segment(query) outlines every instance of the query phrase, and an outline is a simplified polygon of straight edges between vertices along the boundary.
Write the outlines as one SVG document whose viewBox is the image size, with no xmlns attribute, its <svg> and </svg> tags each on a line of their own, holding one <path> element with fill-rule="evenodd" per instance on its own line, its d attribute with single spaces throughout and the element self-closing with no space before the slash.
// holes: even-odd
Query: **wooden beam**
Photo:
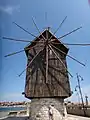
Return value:
<svg viewBox="0 0 90 120">
<path fill-rule="evenodd" d="M 25 29 L 19 25 L 15 22 L 13 22 L 16 26 L 20 28 L 24 31 L 31 35 L 31 36 L 36 37 L 36 36 Z"/>
<path fill-rule="evenodd" d="M 24 52 L 24 50 L 19 50 L 21 51 L 14 52 L 6 55 L 3 57 L 8 57 L 19 53 Z"/>
<path fill-rule="evenodd" d="M 59 39 L 63 38 L 73 33 L 74 32 L 75 32 L 83 27 L 78 27 L 80 28 L 75 29 L 70 32 L 69 32 L 66 34 L 58 38 Z"/>
<path fill-rule="evenodd" d="M 57 60 L 59 59 L 53 57 L 48 59 L 49 61 L 52 60 Z"/>
<path fill-rule="evenodd" d="M 56 29 L 54 33 L 49 39 L 49 42 L 52 38 L 57 32 L 65 21 L 67 17 L 67 15 L 60 24 L 58 28 Z"/>
<path fill-rule="evenodd" d="M 46 47 L 46 83 L 48 83 L 48 44 Z"/>
<path fill-rule="evenodd" d="M 34 48 L 38 45 L 37 44 L 34 46 L 29 48 L 25 48 L 22 50 L 11 53 L 4 56 L 5 57 L 9 57 L 16 54 L 23 52 L 26 50 L 29 50 Z"/>
<path fill-rule="evenodd" d="M 30 77 L 26 78 L 26 85 L 25 85 L 26 87 L 29 82 L 31 74 L 32 76 L 36 70 L 36 67 L 34 67 L 30 73 L 28 74 L 30 75 L 26 75 Z"/>
<path fill-rule="evenodd" d="M 63 71 L 54 66 L 50 65 L 49 64 L 49 68 L 51 68 L 58 72 L 59 72 L 66 77 L 68 76 L 63 72 L 61 72 Z"/>
<path fill-rule="evenodd" d="M 67 72 L 68 72 L 71 77 L 73 77 L 69 71 L 67 69 L 64 63 L 63 62 L 58 56 L 51 46 L 49 45 L 50 48 L 55 55 L 62 64 Z"/>
<path fill-rule="evenodd" d="M 64 52 L 53 45 L 51 43 L 51 46 L 57 50 L 61 53 L 62 53 L 70 58 L 80 64 L 84 66 L 86 65 L 84 64 L 73 57 L 69 55 L 68 55 Z"/>
<path fill-rule="evenodd" d="M 48 90 L 50 96 L 51 94 L 52 96 L 52 93 L 48 84 L 47 82 L 46 84 L 46 82 L 45 69 L 43 65 L 44 65 L 43 63 L 41 66 L 40 64 L 40 69 L 44 77 L 44 82 Z"/>
<path fill-rule="evenodd" d="M 20 42 L 32 42 L 30 40 L 26 40 L 13 38 L 7 37 L 2 37 L 3 39 L 8 40 Z"/>
<path fill-rule="evenodd" d="M 33 18 L 32 19 L 32 20 L 35 26 L 39 33 L 46 42 L 46 39 L 42 34 L 36 24 Z"/>
<path fill-rule="evenodd" d="M 55 76 L 56 75 L 53 75 L 49 70 L 49 73 L 56 81 L 59 85 L 59 86 L 63 88 L 63 91 L 64 89 L 66 93 L 69 94 L 68 91 L 61 82 L 61 81 L 58 80 Z M 57 87 L 56 85 L 55 87 Z"/>
<path fill-rule="evenodd" d="M 15 25 L 27 33 L 36 38 L 40 40 L 40 38 L 31 33 L 27 30 L 22 27 L 15 22 L 13 22 Z"/>
<path fill-rule="evenodd" d="M 39 53 L 43 51 L 44 48 L 38 52 L 30 62 L 26 68 L 19 74 L 19 77 L 23 74 L 28 67 L 29 67 L 39 54 Z"/>
<path fill-rule="evenodd" d="M 62 25 L 65 21 L 67 17 L 67 15 L 60 24 L 59 26 L 54 33 L 54 35 L 55 35 Z"/>
<path fill-rule="evenodd" d="M 55 42 L 55 38 L 54 41 L 51 41 L 52 44 L 56 44 L 59 45 L 57 44 L 61 45 L 59 44 L 69 45 L 82 46 L 90 46 L 90 43 L 59 43 Z"/>
<path fill-rule="evenodd" d="M 45 42 L 47 42 L 46 47 L 46 83 L 48 83 L 48 32 L 46 30 L 46 37 L 47 41 Z"/>
</svg>

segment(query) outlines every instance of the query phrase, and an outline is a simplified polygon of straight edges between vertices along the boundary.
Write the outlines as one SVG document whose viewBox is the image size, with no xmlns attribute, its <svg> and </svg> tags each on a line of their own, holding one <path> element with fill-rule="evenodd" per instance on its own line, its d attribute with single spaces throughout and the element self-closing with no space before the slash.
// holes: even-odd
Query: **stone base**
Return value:
<svg viewBox="0 0 90 120">
<path fill-rule="evenodd" d="M 59 99 L 57 98 L 40 98 L 38 99 L 33 99 L 31 100 L 30 113 L 30 120 L 63 120 L 61 119 L 65 120 L 62 118 L 66 118 L 67 113 L 66 113 L 64 104 L 64 100 L 60 98 Z"/>
</svg>

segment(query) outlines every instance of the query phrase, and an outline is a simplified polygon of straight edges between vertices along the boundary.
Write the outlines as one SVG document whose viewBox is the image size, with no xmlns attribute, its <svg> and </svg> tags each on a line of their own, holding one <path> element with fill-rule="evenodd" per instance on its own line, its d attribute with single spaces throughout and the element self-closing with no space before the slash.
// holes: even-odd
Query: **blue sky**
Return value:
<svg viewBox="0 0 90 120">
<path fill-rule="evenodd" d="M 38 35 L 38 32 L 33 24 L 32 19 L 33 16 L 41 32 L 43 31 L 46 26 L 50 26 L 51 27 L 51 31 L 54 32 L 57 28 L 66 15 L 67 19 L 63 25 L 58 31 L 56 34 L 57 38 L 58 37 L 78 27 L 82 26 L 83 28 L 69 36 L 68 36 L 61 40 L 64 42 L 73 43 L 90 43 L 90 7 L 88 3 L 88 0 L 68 0 L 70 1 L 62 0 L 32 0 L 26 0 L 28 1 L 22 0 L 0 0 L 0 59 L 0 101 L 18 101 L 27 100 L 20 94 L 24 91 L 25 77 L 25 73 L 20 77 L 18 77 L 18 74 L 25 68 L 27 59 L 25 54 L 24 52 L 10 57 L 6 58 L 3 56 L 5 55 L 12 52 L 21 50 L 22 49 L 28 44 L 26 43 L 15 42 L 4 40 L 2 40 L 2 36 L 12 37 L 20 39 L 21 38 L 26 39 L 33 40 L 34 38 L 20 29 L 12 23 L 14 21 L 25 28 L 26 29 L 36 35 Z M 77 83 L 76 78 L 76 73 L 78 72 L 84 79 L 85 80 L 81 83 L 83 90 L 83 94 L 85 97 L 86 93 L 89 97 L 89 101 L 90 99 L 90 79 L 89 81 L 90 75 L 90 55 L 89 57 L 90 51 L 90 47 L 89 47 L 68 46 L 69 48 L 69 54 L 73 56 L 82 62 L 86 63 L 86 67 L 84 67 L 80 65 L 72 60 L 68 58 L 67 59 L 68 67 L 69 71 L 73 74 L 74 78 L 70 78 L 70 82 L 72 90 L 73 91 Z M 77 101 L 77 97 L 75 92 L 72 97 L 70 99 Z M 47 13 L 47 17 L 45 17 L 45 13 Z"/>
</svg>

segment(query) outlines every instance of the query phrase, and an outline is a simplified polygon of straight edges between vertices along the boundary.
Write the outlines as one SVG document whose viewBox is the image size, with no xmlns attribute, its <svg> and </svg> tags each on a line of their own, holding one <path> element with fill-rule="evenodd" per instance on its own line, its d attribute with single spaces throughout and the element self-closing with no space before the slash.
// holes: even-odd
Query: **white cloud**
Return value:
<svg viewBox="0 0 90 120">
<path fill-rule="evenodd" d="M 8 14 L 11 15 L 16 11 L 18 11 L 19 13 L 20 8 L 19 4 L 18 6 L 0 6 L 0 11 Z"/>
</svg>

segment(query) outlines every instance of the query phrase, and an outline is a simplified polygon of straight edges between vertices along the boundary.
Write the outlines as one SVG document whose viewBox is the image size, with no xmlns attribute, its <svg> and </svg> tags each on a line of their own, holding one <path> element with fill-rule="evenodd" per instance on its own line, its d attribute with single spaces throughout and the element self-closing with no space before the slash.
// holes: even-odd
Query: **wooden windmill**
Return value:
<svg viewBox="0 0 90 120">
<path fill-rule="evenodd" d="M 27 67 L 23 70 L 19 76 L 21 76 L 22 75 L 25 70 L 26 72 L 25 92 L 24 90 L 25 97 L 26 97 L 30 99 L 39 98 L 60 98 L 64 99 L 70 96 L 71 96 L 71 92 L 70 87 L 68 74 L 69 75 L 72 77 L 71 73 L 68 71 L 67 66 L 66 60 L 66 56 L 72 59 L 82 65 L 85 66 L 85 65 L 73 57 L 67 54 L 69 49 L 65 46 L 68 45 L 90 45 L 90 44 L 75 44 L 63 43 L 62 44 L 61 39 L 76 31 L 80 29 L 81 27 L 78 28 L 58 38 L 55 35 L 58 30 L 62 25 L 66 19 L 68 17 L 65 17 L 63 21 L 61 23 L 57 30 L 53 33 L 50 32 L 49 28 L 45 29 L 42 33 L 40 32 L 34 20 L 33 21 L 33 22 L 37 29 L 40 35 L 37 37 L 31 33 L 26 30 L 15 22 L 13 23 L 23 30 L 29 34 L 35 37 L 36 38 L 32 41 L 26 40 L 20 40 L 12 38 L 4 37 L 2 38 L 4 39 L 18 41 L 25 42 L 29 42 L 29 44 L 23 50 L 9 54 L 4 57 L 7 57 L 25 51 L 27 58 Z"/>
<path fill-rule="evenodd" d="M 53 47 L 54 45 L 50 42 L 52 41 L 60 43 L 54 35 L 53 37 L 52 35 L 49 30 L 45 30 L 39 37 L 34 40 L 34 43 L 32 43 L 25 48 L 25 50 L 28 60 L 28 66 L 26 74 L 26 80 L 25 95 L 26 97 L 31 98 L 52 97 L 61 97 L 61 96 L 65 98 L 71 95 L 69 83 L 68 78 L 68 72 L 66 64 L 66 55 L 65 55 L 62 53 L 61 53 Z M 57 48 L 60 49 L 67 54 L 68 50 L 63 44 L 59 44 L 61 45 L 56 45 Z M 48 39 L 52 36 L 52 38 L 51 40 Z M 37 42 L 35 44 L 35 41 L 39 41 Z M 42 43 L 43 41 L 43 45 Z"/>
</svg>

